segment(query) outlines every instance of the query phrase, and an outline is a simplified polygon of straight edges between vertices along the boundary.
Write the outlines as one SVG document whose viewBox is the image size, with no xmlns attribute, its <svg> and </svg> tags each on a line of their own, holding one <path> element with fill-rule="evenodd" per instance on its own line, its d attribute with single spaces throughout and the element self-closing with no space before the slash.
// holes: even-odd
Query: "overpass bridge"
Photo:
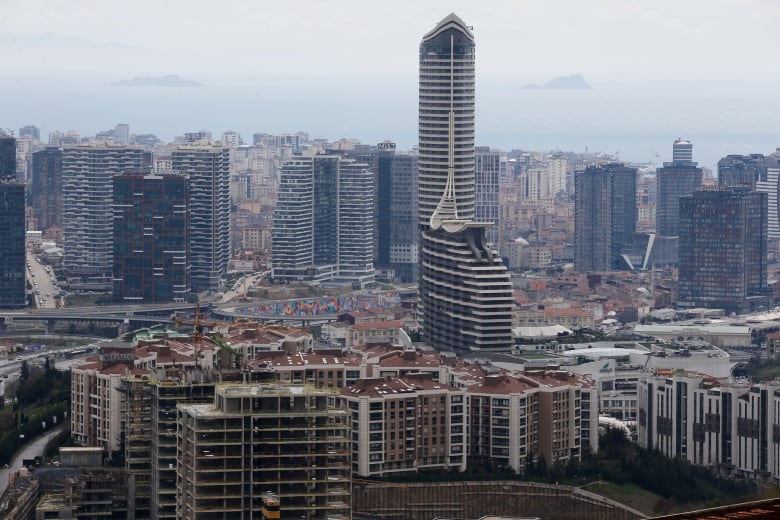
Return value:
<svg viewBox="0 0 780 520">
<path fill-rule="evenodd" d="M 341 313 L 394 307 L 400 304 L 399 292 L 395 291 L 378 291 L 354 293 L 337 297 L 324 297 L 240 303 L 211 304 L 201 305 L 201 309 L 211 314 L 213 318 L 229 321 L 248 320 L 264 323 L 283 323 L 305 327 L 312 325 L 335 321 Z M 92 324 L 96 326 L 117 327 L 119 335 L 129 331 L 169 323 L 175 313 L 195 314 L 196 303 L 166 303 L 162 304 L 127 304 L 85 307 L 69 307 L 58 309 L 44 309 L 0 312 L 0 335 L 5 334 L 14 323 L 43 323 L 47 333 L 52 334 L 57 323 Z"/>
<path fill-rule="evenodd" d="M 41 323 L 48 334 L 54 333 L 55 324 L 62 323 L 84 324 L 102 327 L 117 327 L 118 333 L 121 334 L 128 331 L 160 324 L 170 323 L 172 314 L 178 312 L 195 312 L 195 304 L 175 303 L 177 304 L 152 304 L 118 305 L 83 307 L 71 307 L 59 309 L 44 309 L 24 311 L 12 311 L 0 312 L 0 335 L 6 334 L 9 329 L 16 323 L 32 324 Z"/>
</svg>

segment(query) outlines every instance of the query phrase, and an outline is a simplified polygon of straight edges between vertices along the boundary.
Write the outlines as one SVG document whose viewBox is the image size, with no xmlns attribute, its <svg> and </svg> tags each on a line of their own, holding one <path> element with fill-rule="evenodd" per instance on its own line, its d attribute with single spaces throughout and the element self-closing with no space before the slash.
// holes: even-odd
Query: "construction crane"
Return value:
<svg viewBox="0 0 780 520">
<path fill-rule="evenodd" d="M 241 354 L 232 347 L 225 342 L 220 336 L 215 335 L 210 338 L 222 351 L 228 354 L 232 357 L 235 368 L 240 368 L 241 364 L 242 358 Z"/>
<path fill-rule="evenodd" d="M 195 337 L 196 341 L 202 340 L 204 328 L 205 326 L 212 327 L 216 326 L 216 322 L 212 322 L 206 323 L 202 321 L 200 309 L 200 305 L 196 304 L 194 319 L 185 319 L 177 317 L 173 317 L 172 320 L 178 327 L 184 324 L 192 324 L 194 327 Z"/>
<path fill-rule="evenodd" d="M 172 321 L 178 326 L 185 324 L 192 324 L 194 327 L 194 344 L 196 356 L 196 359 L 200 359 L 202 347 L 203 333 L 206 326 L 212 328 L 216 326 L 216 322 L 204 322 L 201 318 L 200 305 L 196 304 L 194 319 L 184 319 L 176 317 L 172 318 Z"/>
</svg>

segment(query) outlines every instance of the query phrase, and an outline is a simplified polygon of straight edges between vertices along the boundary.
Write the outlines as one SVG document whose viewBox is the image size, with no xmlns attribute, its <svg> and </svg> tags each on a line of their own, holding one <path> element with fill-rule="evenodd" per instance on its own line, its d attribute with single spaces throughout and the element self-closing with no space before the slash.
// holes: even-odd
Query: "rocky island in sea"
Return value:
<svg viewBox="0 0 780 520">
<path fill-rule="evenodd" d="M 526 85 L 521 88 L 525 89 L 561 90 L 589 90 L 593 87 L 586 81 L 582 75 L 578 73 L 573 75 L 557 77 L 549 81 L 542 86 L 535 84 Z"/>
</svg>

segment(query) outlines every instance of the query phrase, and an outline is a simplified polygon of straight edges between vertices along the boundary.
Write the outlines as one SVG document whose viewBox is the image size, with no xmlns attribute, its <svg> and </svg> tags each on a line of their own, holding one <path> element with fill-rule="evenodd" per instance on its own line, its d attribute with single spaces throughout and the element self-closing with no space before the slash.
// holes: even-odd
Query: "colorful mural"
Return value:
<svg viewBox="0 0 780 520">
<path fill-rule="evenodd" d="M 293 316 L 300 317 L 338 314 L 348 312 L 382 308 L 397 307 L 400 303 L 400 297 L 394 290 L 381 293 L 335 297 L 293 300 L 282 302 L 271 302 L 252 306 L 235 308 L 234 313 L 244 315 L 277 316 Z"/>
</svg>

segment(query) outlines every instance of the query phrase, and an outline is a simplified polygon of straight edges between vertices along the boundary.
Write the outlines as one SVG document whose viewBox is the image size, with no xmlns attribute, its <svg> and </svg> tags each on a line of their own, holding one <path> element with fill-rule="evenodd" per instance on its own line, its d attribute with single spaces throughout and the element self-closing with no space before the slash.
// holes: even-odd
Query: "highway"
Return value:
<svg viewBox="0 0 780 520">
<path fill-rule="evenodd" d="M 39 309 L 53 309 L 57 307 L 55 294 L 59 291 L 54 274 L 46 271 L 46 267 L 37 261 L 36 257 L 32 254 L 28 254 L 26 271 L 27 279 L 33 287 L 33 293 L 35 297 L 35 303 Z"/>
<path fill-rule="evenodd" d="M 20 451 L 15 454 L 14 458 L 8 468 L 0 468 L 0 497 L 3 496 L 8 487 L 10 474 L 19 470 L 22 466 L 23 459 L 33 459 L 37 456 L 42 456 L 47 443 L 58 434 L 60 433 L 66 424 L 61 424 L 38 437 L 31 442 L 25 445 Z"/>
</svg>

